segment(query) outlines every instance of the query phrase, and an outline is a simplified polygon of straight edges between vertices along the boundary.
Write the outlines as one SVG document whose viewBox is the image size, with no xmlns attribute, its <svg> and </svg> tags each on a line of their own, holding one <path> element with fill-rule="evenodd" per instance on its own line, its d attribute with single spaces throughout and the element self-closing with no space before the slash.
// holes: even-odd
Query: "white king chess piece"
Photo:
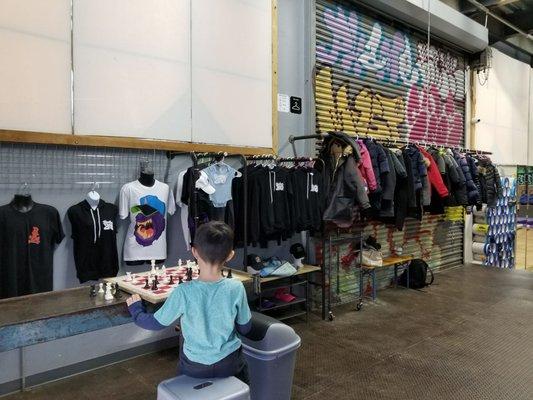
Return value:
<svg viewBox="0 0 533 400">
<path fill-rule="evenodd" d="M 111 283 L 108 282 L 106 285 L 105 295 L 104 298 L 106 301 L 110 301 L 114 299 L 114 297 L 111 290 Z"/>
<path fill-rule="evenodd" d="M 156 274 L 155 261 L 156 260 L 151 260 L 151 268 L 150 275 L 154 275 Z"/>
</svg>

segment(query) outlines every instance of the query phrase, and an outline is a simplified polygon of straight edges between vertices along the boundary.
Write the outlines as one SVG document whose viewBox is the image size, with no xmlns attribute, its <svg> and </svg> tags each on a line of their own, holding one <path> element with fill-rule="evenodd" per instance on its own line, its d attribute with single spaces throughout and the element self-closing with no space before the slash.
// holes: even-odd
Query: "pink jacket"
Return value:
<svg viewBox="0 0 533 400">
<path fill-rule="evenodd" d="M 362 140 L 357 140 L 360 150 L 361 158 L 358 167 L 365 181 L 370 192 L 374 192 L 377 188 L 377 183 L 375 175 L 373 170 L 372 163 L 369 151 L 365 145 Z"/>
</svg>

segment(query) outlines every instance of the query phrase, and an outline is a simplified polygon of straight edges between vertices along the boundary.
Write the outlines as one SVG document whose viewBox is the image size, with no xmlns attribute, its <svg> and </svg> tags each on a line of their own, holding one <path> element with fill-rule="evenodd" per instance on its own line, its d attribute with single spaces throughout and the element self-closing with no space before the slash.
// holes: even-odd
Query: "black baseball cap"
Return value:
<svg viewBox="0 0 533 400">
<path fill-rule="evenodd" d="M 294 243 L 290 248 L 290 252 L 292 256 L 296 259 L 304 258 L 306 256 L 306 252 L 304 246 L 300 243 Z"/>
<path fill-rule="evenodd" d="M 255 254 L 248 254 L 247 257 L 247 266 L 251 267 L 257 270 L 261 270 L 263 267 L 263 261 L 261 257 Z"/>
</svg>

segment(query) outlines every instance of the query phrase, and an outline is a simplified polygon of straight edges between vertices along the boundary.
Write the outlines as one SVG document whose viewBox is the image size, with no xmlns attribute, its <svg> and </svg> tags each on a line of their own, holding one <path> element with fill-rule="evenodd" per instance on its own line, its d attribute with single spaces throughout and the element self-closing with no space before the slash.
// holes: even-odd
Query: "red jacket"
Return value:
<svg viewBox="0 0 533 400">
<path fill-rule="evenodd" d="M 442 198 L 449 196 L 449 191 L 444 183 L 437 164 L 431 155 L 422 147 L 418 146 L 418 148 L 422 155 L 430 161 L 430 165 L 427 168 L 428 175 L 432 188 L 437 191 L 438 195 Z"/>
</svg>

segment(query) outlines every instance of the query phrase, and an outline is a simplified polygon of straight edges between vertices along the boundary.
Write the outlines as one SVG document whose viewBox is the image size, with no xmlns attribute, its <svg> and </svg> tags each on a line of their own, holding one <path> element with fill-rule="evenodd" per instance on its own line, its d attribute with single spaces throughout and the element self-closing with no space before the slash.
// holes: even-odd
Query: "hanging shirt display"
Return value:
<svg viewBox="0 0 533 400">
<path fill-rule="evenodd" d="M 0 223 L 3 228 L 0 233 L 0 247 L 1 251 L 0 264 L 0 298 L 5 298 L 49 291 L 53 290 L 53 253 L 55 245 L 61 242 L 64 235 L 58 211 L 52 206 L 36 203 L 28 212 L 23 213 L 14 208 L 12 204 L 5 205 L 0 207 Z"/>
<path fill-rule="evenodd" d="M 214 207 L 218 208 L 225 207 L 227 202 L 232 199 L 232 182 L 237 173 L 235 169 L 228 165 L 222 162 L 219 162 L 211 165 L 201 171 L 206 173 L 209 179 L 209 183 L 214 187 L 214 192 L 209 195 L 209 197 Z"/>
<path fill-rule="evenodd" d="M 125 184 L 121 189 L 119 199 L 119 215 L 122 220 L 130 216 L 130 223 L 124 245 L 124 261 L 159 260 L 167 259 L 166 225 L 167 213 L 171 215 L 175 213 L 175 203 L 173 194 L 168 185 L 156 180 L 152 187 L 144 186 L 137 180 Z"/>
<path fill-rule="evenodd" d="M 78 280 L 82 283 L 91 280 L 98 280 L 102 278 L 116 276 L 119 268 L 118 263 L 118 255 L 116 241 L 116 219 L 118 212 L 117 206 L 101 199 L 94 210 L 86 200 L 68 208 L 67 215 L 72 226 L 72 237 L 74 244 L 74 256 Z"/>
</svg>

